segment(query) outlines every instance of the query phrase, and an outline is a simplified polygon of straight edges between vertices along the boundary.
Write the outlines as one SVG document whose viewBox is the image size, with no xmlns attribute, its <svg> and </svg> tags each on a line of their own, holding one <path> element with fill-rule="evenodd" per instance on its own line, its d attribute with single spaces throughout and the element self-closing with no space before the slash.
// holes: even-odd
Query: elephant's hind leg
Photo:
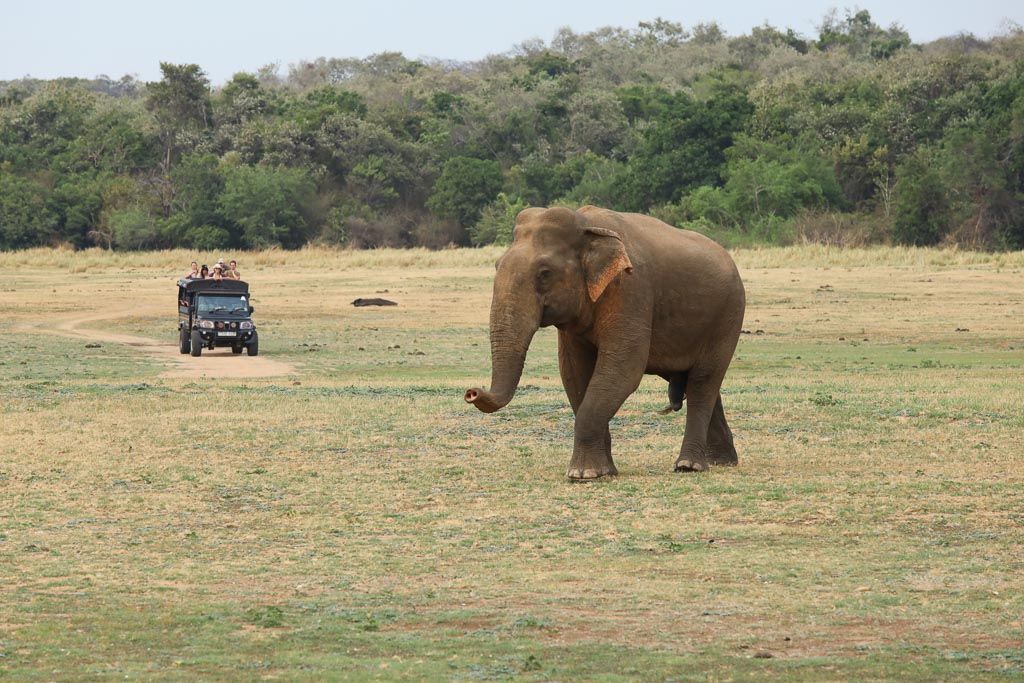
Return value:
<svg viewBox="0 0 1024 683">
<path fill-rule="evenodd" d="M 681 410 L 684 399 L 687 379 L 687 372 L 673 374 L 665 378 L 669 381 L 668 393 L 669 401 L 667 406 L 658 412 L 663 415 Z"/>
<path fill-rule="evenodd" d="M 685 431 L 682 446 L 674 467 L 676 472 L 695 472 L 706 471 L 712 462 L 712 456 L 708 443 L 711 423 L 725 370 L 703 372 L 697 368 L 689 372 L 686 390 L 688 407 Z"/>
<path fill-rule="evenodd" d="M 721 396 L 720 393 L 714 407 L 709 425 L 707 444 L 709 462 L 715 465 L 723 465 L 734 466 L 738 464 L 738 456 L 734 446 L 732 434 L 725 417 Z"/>
</svg>

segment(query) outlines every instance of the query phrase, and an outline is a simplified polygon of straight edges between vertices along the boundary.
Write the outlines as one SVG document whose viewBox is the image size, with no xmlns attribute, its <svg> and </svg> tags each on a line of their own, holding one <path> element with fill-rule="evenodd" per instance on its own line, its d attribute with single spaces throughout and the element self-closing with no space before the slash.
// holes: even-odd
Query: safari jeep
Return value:
<svg viewBox="0 0 1024 683">
<path fill-rule="evenodd" d="M 239 280 L 183 279 L 178 281 L 179 343 L 181 353 L 199 357 L 203 348 L 230 347 L 235 354 L 240 354 L 244 348 L 250 357 L 258 355 L 258 335 L 251 317 L 254 309 L 249 300 L 248 283 Z"/>
</svg>

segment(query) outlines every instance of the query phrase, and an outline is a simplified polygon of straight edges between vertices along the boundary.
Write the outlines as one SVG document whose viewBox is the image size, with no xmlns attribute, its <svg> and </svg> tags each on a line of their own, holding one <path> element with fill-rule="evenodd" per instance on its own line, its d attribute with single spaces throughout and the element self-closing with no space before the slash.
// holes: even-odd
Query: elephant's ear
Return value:
<svg viewBox="0 0 1024 683">
<path fill-rule="evenodd" d="M 633 268 L 619 234 L 611 230 L 593 226 L 584 228 L 585 245 L 582 260 L 590 299 L 595 302 L 599 299 L 609 284 L 622 272 L 631 272 Z"/>
</svg>

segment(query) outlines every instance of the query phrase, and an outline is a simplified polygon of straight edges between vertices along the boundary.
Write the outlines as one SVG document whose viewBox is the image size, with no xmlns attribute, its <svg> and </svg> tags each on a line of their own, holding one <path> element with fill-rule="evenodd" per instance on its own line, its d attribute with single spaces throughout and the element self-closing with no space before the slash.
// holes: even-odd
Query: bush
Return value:
<svg viewBox="0 0 1024 683">
<path fill-rule="evenodd" d="M 721 225 L 734 225 L 739 222 L 729 205 L 730 199 L 722 189 L 709 186 L 701 186 L 688 195 L 677 205 L 668 205 L 664 208 L 675 206 L 676 221 L 702 220 Z"/>
<path fill-rule="evenodd" d="M 841 190 L 835 178 L 834 171 L 822 159 L 811 156 L 805 158 L 782 160 L 768 159 L 763 157 L 731 160 L 726 171 L 728 178 L 725 187 L 732 210 L 740 214 L 791 217 L 803 208 L 820 208 L 842 205 Z"/>
<path fill-rule="evenodd" d="M 41 185 L 16 176 L 0 168 L 0 249 L 15 249 L 45 244 L 50 239 L 57 224 L 57 218 L 47 207 L 47 192 Z"/>
<path fill-rule="evenodd" d="M 702 234 L 728 249 L 752 247 L 764 244 L 767 240 L 761 233 L 770 231 L 770 226 L 765 226 L 765 229 L 756 232 L 731 226 L 724 226 L 702 219 L 688 221 L 677 224 L 677 228 L 694 231 Z M 779 243 L 786 243 L 780 238 L 776 238 Z"/>
<path fill-rule="evenodd" d="M 798 243 L 843 247 L 859 247 L 887 241 L 889 230 L 889 221 L 881 214 L 846 213 L 818 210 L 806 210 L 797 215 L 792 222 L 792 230 L 794 238 Z"/>
<path fill-rule="evenodd" d="M 48 200 L 48 207 L 57 217 L 58 229 L 62 238 L 69 241 L 77 247 L 85 247 L 87 234 L 99 225 L 103 206 L 103 192 L 107 179 L 106 175 L 95 173 L 82 173 L 65 176 L 54 189 Z"/>
<path fill-rule="evenodd" d="M 228 167 L 225 171 L 225 188 L 218 200 L 223 217 L 241 228 L 241 238 L 244 245 L 250 248 L 261 248 L 279 246 L 290 248 L 301 246 L 307 240 L 310 227 L 307 215 L 314 203 L 315 186 L 307 171 L 301 169 L 280 167 L 244 166 Z"/>
<path fill-rule="evenodd" d="M 446 162 L 440 176 L 434 185 L 433 192 L 427 202 L 427 207 L 440 217 L 456 220 L 464 227 L 473 226 L 479 218 L 483 207 L 493 200 L 502 187 L 503 179 L 500 167 L 497 162 L 467 157 L 454 157 Z"/>
<path fill-rule="evenodd" d="M 230 234 L 226 229 L 214 226 L 197 226 L 188 229 L 185 233 L 184 240 L 187 245 L 194 249 L 202 251 L 216 251 L 231 246 L 231 238 Z"/>
<path fill-rule="evenodd" d="M 470 242 L 475 246 L 491 244 L 510 244 L 517 214 L 528 206 L 523 200 L 510 201 L 506 193 L 499 193 L 497 199 L 482 210 L 480 219 L 469 231 Z"/>
<path fill-rule="evenodd" d="M 617 206 L 614 199 L 617 193 L 617 184 L 626 172 L 626 167 L 623 163 L 600 157 L 588 151 L 576 159 L 579 169 L 579 179 L 575 186 L 562 197 L 554 201 L 555 205 L 574 206 L 582 206 L 588 204 L 610 207 Z"/>
<path fill-rule="evenodd" d="M 899 243 L 917 246 L 934 245 L 941 241 L 950 227 L 952 215 L 948 199 L 948 191 L 938 173 L 933 169 L 930 155 L 920 154 L 909 159 L 899 168 L 895 190 L 895 212 L 893 224 L 893 237 Z"/>
<path fill-rule="evenodd" d="M 461 225 L 451 219 L 441 219 L 428 215 L 424 215 L 413 222 L 410 232 L 411 241 L 413 245 L 434 249 L 439 249 L 454 246 L 465 246 L 468 242 L 467 232 Z"/>
<path fill-rule="evenodd" d="M 330 210 L 327 215 L 321 230 L 319 241 L 326 244 L 334 246 L 346 246 L 349 242 L 349 232 L 346 213 L 341 207 L 335 207 Z"/>
<path fill-rule="evenodd" d="M 156 218 L 142 207 L 129 207 L 111 212 L 107 218 L 108 228 L 113 237 L 113 244 L 120 248 L 132 250 L 152 249 L 164 246 L 161 232 Z"/>
<path fill-rule="evenodd" d="M 348 236 L 348 245 L 356 249 L 386 247 L 404 247 L 409 246 L 408 235 L 403 224 L 396 220 L 389 218 L 378 218 L 350 217 L 345 220 L 345 226 Z"/>
<path fill-rule="evenodd" d="M 791 244 L 793 240 L 791 221 L 778 215 L 770 214 L 756 217 L 749 224 L 745 232 L 754 242 L 781 245 Z"/>
<path fill-rule="evenodd" d="M 747 233 L 751 237 L 774 243 L 786 242 L 792 239 L 792 223 L 788 220 L 802 211 L 842 206 L 843 198 L 833 170 L 817 152 L 803 150 L 799 145 L 787 147 L 741 136 L 727 153 L 728 163 L 724 171 L 726 181 L 723 187 L 701 186 L 683 198 L 678 204 L 662 207 L 662 213 L 669 213 L 676 223 L 684 221 L 699 221 L 720 226 L 731 232 Z"/>
<path fill-rule="evenodd" d="M 649 214 L 677 228 L 697 232 L 708 237 L 726 248 L 748 247 L 766 243 L 786 244 L 792 241 L 792 227 L 790 222 L 777 217 L 765 217 L 756 223 L 741 226 L 735 223 L 719 223 L 704 217 L 690 218 L 688 213 L 680 204 L 670 204 L 652 208 Z"/>
</svg>

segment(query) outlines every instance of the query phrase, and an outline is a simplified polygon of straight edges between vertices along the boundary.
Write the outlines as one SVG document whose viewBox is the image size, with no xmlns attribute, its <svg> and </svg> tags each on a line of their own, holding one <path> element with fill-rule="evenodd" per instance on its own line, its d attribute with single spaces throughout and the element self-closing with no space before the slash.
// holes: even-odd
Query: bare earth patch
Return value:
<svg viewBox="0 0 1024 683">
<path fill-rule="evenodd" d="M 287 375 L 295 372 L 294 367 L 287 363 L 263 356 L 250 357 L 245 354 L 233 354 L 229 348 L 219 348 L 212 351 L 206 349 L 200 358 L 181 353 L 174 341 L 169 342 L 115 332 L 95 327 L 96 323 L 113 322 L 126 316 L 124 310 L 120 308 L 60 319 L 56 324 L 35 328 L 68 335 L 99 343 L 116 343 L 126 346 L 160 361 L 168 368 L 159 377 L 168 378 L 260 378 Z"/>
</svg>

